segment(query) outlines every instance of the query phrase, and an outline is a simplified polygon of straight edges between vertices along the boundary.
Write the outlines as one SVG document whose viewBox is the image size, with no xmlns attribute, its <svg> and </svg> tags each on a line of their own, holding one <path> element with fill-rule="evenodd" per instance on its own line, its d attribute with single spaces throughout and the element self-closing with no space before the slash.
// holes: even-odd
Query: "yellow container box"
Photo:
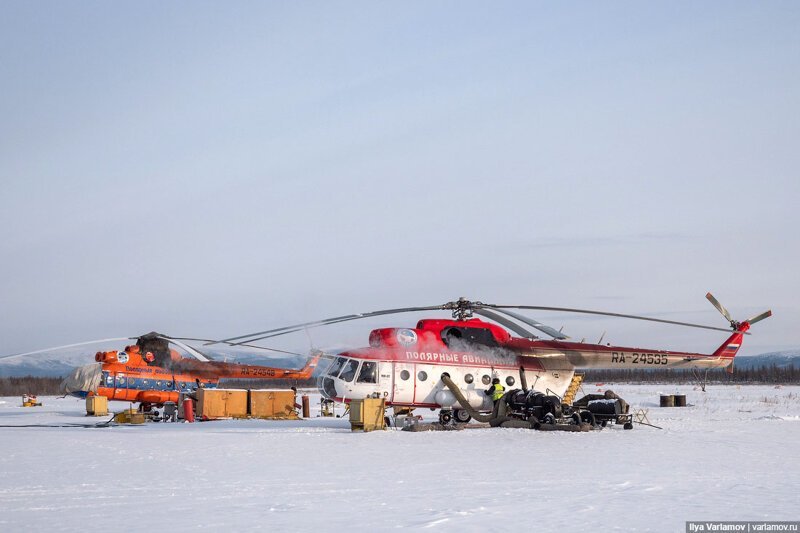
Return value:
<svg viewBox="0 0 800 533">
<path fill-rule="evenodd" d="M 362 431 L 366 432 L 385 429 L 385 399 L 381 398 L 367 398 L 363 399 L 355 399 L 350 401 L 350 422 L 352 431 Z"/>
<path fill-rule="evenodd" d="M 197 396 L 198 400 L 196 412 L 199 417 L 204 420 L 209 420 L 223 418 L 246 418 L 248 415 L 248 391 L 237 389 L 221 389 L 201 388 L 197 390 Z"/>
<path fill-rule="evenodd" d="M 90 396 L 86 398 L 86 408 L 87 416 L 108 416 L 108 398 L 104 396 Z"/>
<path fill-rule="evenodd" d="M 250 390 L 250 416 L 255 418 L 272 419 L 299 419 L 295 409 L 296 397 L 296 392 L 293 390 L 268 390 Z"/>
<path fill-rule="evenodd" d="M 119 423 L 128 424 L 145 424 L 145 417 L 144 413 L 139 412 L 135 409 L 129 409 L 118 413 L 114 417 L 114 421 Z"/>
</svg>

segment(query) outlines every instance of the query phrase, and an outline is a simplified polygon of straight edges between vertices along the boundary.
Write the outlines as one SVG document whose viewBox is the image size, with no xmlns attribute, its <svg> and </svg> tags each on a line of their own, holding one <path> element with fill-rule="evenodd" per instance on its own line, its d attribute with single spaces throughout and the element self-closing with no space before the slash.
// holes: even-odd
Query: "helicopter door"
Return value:
<svg viewBox="0 0 800 533">
<path fill-rule="evenodd" d="M 379 389 L 387 401 L 391 401 L 391 396 L 394 384 L 393 371 L 393 364 L 390 362 L 380 362 L 378 365 L 378 379 Z"/>
<path fill-rule="evenodd" d="M 124 399 L 124 395 L 126 394 L 127 384 L 127 377 L 125 373 L 116 373 L 114 380 L 114 387 L 113 398 L 117 398 L 118 395 Z"/>
<path fill-rule="evenodd" d="M 437 374 L 437 367 L 430 364 L 416 364 L 414 368 L 415 372 L 415 380 L 414 403 L 421 403 L 426 404 L 433 403 L 434 396 L 433 392 Z"/>
<path fill-rule="evenodd" d="M 395 362 L 393 372 L 394 384 L 391 402 L 395 403 L 404 404 L 412 404 L 414 399 L 415 378 L 414 364 Z"/>
</svg>

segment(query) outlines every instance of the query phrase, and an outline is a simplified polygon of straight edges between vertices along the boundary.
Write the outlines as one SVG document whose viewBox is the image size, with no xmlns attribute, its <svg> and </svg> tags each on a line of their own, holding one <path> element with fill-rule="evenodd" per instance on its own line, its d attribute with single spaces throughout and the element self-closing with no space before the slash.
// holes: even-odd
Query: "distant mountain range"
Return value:
<svg viewBox="0 0 800 533">
<path fill-rule="evenodd" d="M 24 376 L 47 377 L 62 377 L 68 375 L 75 367 L 86 365 L 94 362 L 94 354 L 98 351 L 84 346 L 34 354 L 27 356 L 14 356 L 0 359 L 0 377 L 19 377 Z M 297 368 L 302 367 L 306 360 L 305 356 L 298 356 L 280 354 L 276 355 L 269 352 L 259 353 L 202 349 L 202 352 L 214 360 L 288 368 Z M 111 350 L 112 346 L 103 346 L 101 350 Z"/>
<path fill-rule="evenodd" d="M 779 368 L 787 368 L 791 367 L 800 368 L 800 349 L 783 351 L 770 352 L 752 356 L 746 356 L 736 357 L 734 366 L 738 369 L 755 369 L 774 365 Z"/>
<path fill-rule="evenodd" d="M 94 351 L 85 347 L 79 347 L 21 357 L 8 357 L 0 360 L 0 377 L 19 377 L 23 376 L 54 377 L 65 376 L 76 367 L 94 362 Z M 304 363 L 307 357 L 298 355 L 272 355 L 267 352 L 260 354 L 218 350 L 205 350 L 203 351 L 216 360 L 290 368 L 300 368 Z M 736 357 L 736 369 L 752 369 L 771 366 L 800 368 L 800 349 L 765 353 L 757 355 Z M 339 350 L 329 350 L 334 353 Z"/>
</svg>

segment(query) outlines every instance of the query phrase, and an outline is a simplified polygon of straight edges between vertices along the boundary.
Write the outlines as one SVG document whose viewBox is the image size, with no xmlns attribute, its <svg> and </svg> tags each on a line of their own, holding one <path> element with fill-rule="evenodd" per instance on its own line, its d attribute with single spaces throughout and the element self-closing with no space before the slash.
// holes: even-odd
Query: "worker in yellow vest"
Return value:
<svg viewBox="0 0 800 533">
<path fill-rule="evenodd" d="M 500 378 L 493 378 L 491 387 L 485 391 L 487 396 L 491 397 L 494 403 L 495 403 L 502 398 L 505 392 L 504 386 L 500 382 Z"/>
</svg>

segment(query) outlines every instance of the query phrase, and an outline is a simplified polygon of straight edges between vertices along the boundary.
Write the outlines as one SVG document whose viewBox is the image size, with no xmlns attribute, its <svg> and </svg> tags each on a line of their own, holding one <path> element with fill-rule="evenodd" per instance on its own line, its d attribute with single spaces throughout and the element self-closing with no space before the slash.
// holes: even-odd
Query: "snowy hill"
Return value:
<svg viewBox="0 0 800 533">
<path fill-rule="evenodd" d="M 786 368 L 791 367 L 800 368 L 800 349 L 772 352 L 751 356 L 747 356 L 737 357 L 735 361 L 736 368 L 741 369 L 753 369 L 767 367 L 774 365 L 779 368 Z"/>
<path fill-rule="evenodd" d="M 94 356 L 98 349 L 97 347 L 84 347 L 71 348 L 34 354 L 27 356 L 13 356 L 0 359 L 0 377 L 34 376 L 39 377 L 61 377 L 69 373 L 73 368 L 94 362 Z M 102 349 L 111 349 L 110 346 Z"/>
</svg>

